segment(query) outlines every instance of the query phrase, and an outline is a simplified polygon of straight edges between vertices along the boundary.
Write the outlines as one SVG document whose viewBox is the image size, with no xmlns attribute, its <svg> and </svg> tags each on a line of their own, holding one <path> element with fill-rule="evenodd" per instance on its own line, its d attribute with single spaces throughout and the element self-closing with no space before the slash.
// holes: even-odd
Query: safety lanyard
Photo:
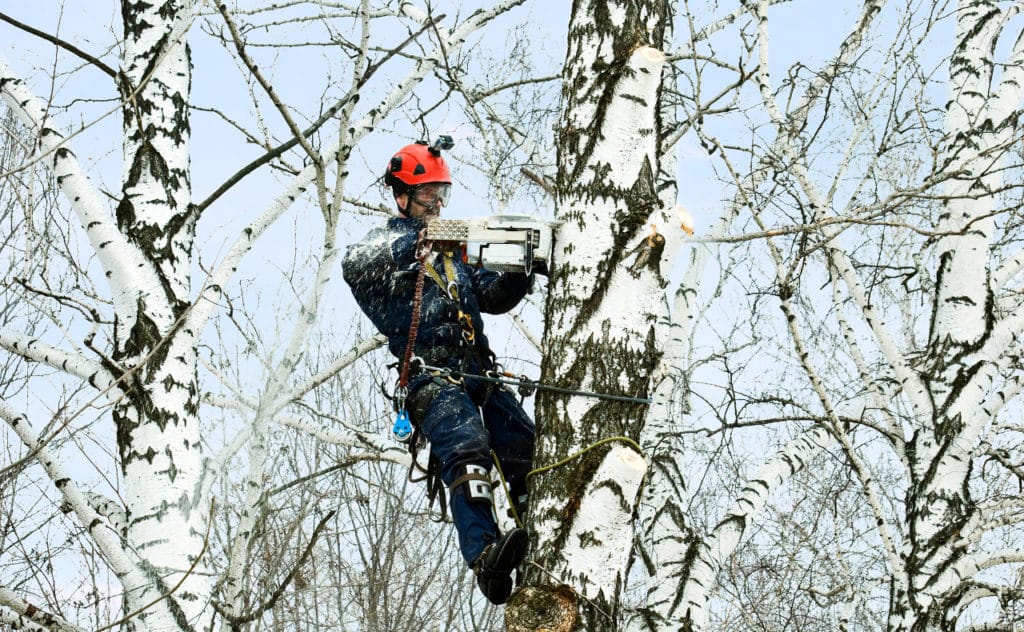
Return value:
<svg viewBox="0 0 1024 632">
<path fill-rule="evenodd" d="M 471 316 L 463 311 L 459 296 L 456 272 L 452 252 L 446 251 L 443 256 L 443 263 L 447 284 L 442 278 L 434 266 L 428 261 L 423 261 L 423 266 L 427 273 L 455 305 L 457 309 L 457 321 L 460 326 L 464 340 L 471 345 L 475 342 L 475 330 Z"/>
</svg>

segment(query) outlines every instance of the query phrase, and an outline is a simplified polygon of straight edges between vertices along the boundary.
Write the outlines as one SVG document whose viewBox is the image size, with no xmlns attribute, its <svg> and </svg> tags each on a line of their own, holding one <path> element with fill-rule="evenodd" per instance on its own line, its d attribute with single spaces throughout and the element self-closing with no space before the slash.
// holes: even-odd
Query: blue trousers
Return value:
<svg viewBox="0 0 1024 632">
<path fill-rule="evenodd" d="M 444 385 L 427 407 L 419 428 L 430 443 L 431 451 L 441 465 L 441 477 L 446 486 L 450 486 L 463 465 L 478 465 L 490 471 L 493 465 L 491 450 L 495 453 L 514 500 L 526 494 L 526 475 L 531 469 L 535 435 L 534 424 L 512 393 L 501 387 L 474 380 L 467 380 L 465 389 L 455 385 Z M 493 506 L 467 500 L 464 486 L 460 485 L 450 492 L 450 510 L 458 534 L 461 553 L 470 567 L 489 544 L 497 539 L 498 531 Z M 484 401 L 488 385 L 491 389 L 490 396 Z M 474 400 L 484 402 L 479 408 Z"/>
</svg>

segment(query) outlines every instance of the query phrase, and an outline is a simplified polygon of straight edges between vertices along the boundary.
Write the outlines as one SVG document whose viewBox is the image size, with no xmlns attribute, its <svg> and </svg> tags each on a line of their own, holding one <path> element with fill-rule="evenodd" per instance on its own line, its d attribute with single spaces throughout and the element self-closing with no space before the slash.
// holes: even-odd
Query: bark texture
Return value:
<svg viewBox="0 0 1024 632">
<path fill-rule="evenodd" d="M 545 315 L 545 357 L 542 368 L 542 381 L 584 391 L 643 399 L 649 397 L 653 372 L 659 358 L 656 324 L 664 314 L 663 281 L 660 268 L 665 237 L 650 231 L 651 220 L 664 209 L 656 189 L 661 127 L 659 108 L 666 4 L 645 2 L 598 2 L 574 3 L 563 82 L 563 119 L 558 142 L 557 218 L 562 222 L 557 232 L 555 263 Z M 583 451 L 578 458 L 533 477 L 531 484 L 531 517 L 535 534 L 526 570 L 530 591 L 519 594 L 506 609 L 507 627 L 518 630 L 567 629 L 613 630 L 618 628 L 619 600 L 630 556 L 638 491 L 647 465 L 635 448 L 647 413 L 647 404 L 544 393 L 538 399 L 538 446 L 534 466 L 543 467 Z M 565 612 L 574 610 L 576 619 L 566 623 Z M 625 438 L 591 447 L 611 437 Z"/>
</svg>

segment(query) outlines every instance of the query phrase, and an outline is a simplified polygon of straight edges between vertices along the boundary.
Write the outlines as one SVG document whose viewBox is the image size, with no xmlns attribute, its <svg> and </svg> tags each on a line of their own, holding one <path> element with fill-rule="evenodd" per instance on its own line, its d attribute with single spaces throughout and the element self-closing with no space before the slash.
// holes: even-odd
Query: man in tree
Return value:
<svg viewBox="0 0 1024 632">
<path fill-rule="evenodd" d="M 390 351 L 402 361 L 398 408 L 405 411 L 431 446 L 431 460 L 438 464 L 440 478 L 450 491 L 450 506 L 464 560 L 475 572 L 480 590 L 494 604 L 506 603 L 513 586 L 511 574 L 524 558 L 528 539 L 522 527 L 501 534 L 495 517 L 491 483 L 492 450 L 508 483 L 517 515 L 522 515 L 526 499 L 526 475 L 531 466 L 534 443 L 534 425 L 512 393 L 492 382 L 472 377 L 455 378 L 435 370 L 423 370 L 424 366 L 453 370 L 462 374 L 482 376 L 496 367 L 484 332 L 481 312 L 497 314 L 510 310 L 520 302 L 532 286 L 532 277 L 522 273 L 498 272 L 465 264 L 456 252 L 432 252 L 424 237 L 427 223 L 437 218 L 449 199 L 452 178 L 440 151 L 451 147 L 449 138 L 429 146 L 423 141 L 403 147 L 390 160 L 383 180 L 392 190 L 398 213 L 350 248 L 343 261 L 344 276 L 361 308 L 388 341 Z M 409 374 L 407 397 L 402 394 Z"/>
</svg>

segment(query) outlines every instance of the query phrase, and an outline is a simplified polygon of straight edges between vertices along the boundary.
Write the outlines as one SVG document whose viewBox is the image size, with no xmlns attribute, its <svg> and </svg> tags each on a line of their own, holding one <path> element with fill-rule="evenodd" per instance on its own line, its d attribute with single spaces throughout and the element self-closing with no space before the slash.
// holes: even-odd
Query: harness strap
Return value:
<svg viewBox="0 0 1024 632">
<path fill-rule="evenodd" d="M 423 266 L 427 273 L 442 290 L 447 292 L 446 284 L 438 272 L 434 267 L 429 261 L 424 261 Z"/>
<path fill-rule="evenodd" d="M 470 345 L 475 344 L 475 330 L 471 316 L 463 311 L 458 291 L 457 276 L 452 252 L 446 250 L 443 257 L 443 265 L 446 281 L 429 261 L 424 261 L 423 266 L 426 271 L 438 286 L 457 307 L 457 322 L 461 328 L 464 341 Z"/>
<path fill-rule="evenodd" d="M 437 502 L 440 514 L 440 518 L 435 522 L 444 522 L 448 520 L 446 489 L 441 476 L 441 464 L 431 451 L 426 469 L 419 468 L 417 459 L 420 435 L 420 431 L 416 429 L 416 436 L 410 444 L 410 450 L 412 457 L 412 464 L 409 471 L 408 480 L 413 483 L 425 482 L 427 495 L 427 506 L 428 510 Z M 422 477 L 414 477 L 414 473 L 417 468 L 424 472 Z"/>
<path fill-rule="evenodd" d="M 489 487 L 491 484 L 490 478 L 482 474 L 471 472 L 466 472 L 466 473 L 454 480 L 449 487 L 453 489 L 464 483 L 471 481 L 480 481 L 486 483 Z"/>
</svg>

